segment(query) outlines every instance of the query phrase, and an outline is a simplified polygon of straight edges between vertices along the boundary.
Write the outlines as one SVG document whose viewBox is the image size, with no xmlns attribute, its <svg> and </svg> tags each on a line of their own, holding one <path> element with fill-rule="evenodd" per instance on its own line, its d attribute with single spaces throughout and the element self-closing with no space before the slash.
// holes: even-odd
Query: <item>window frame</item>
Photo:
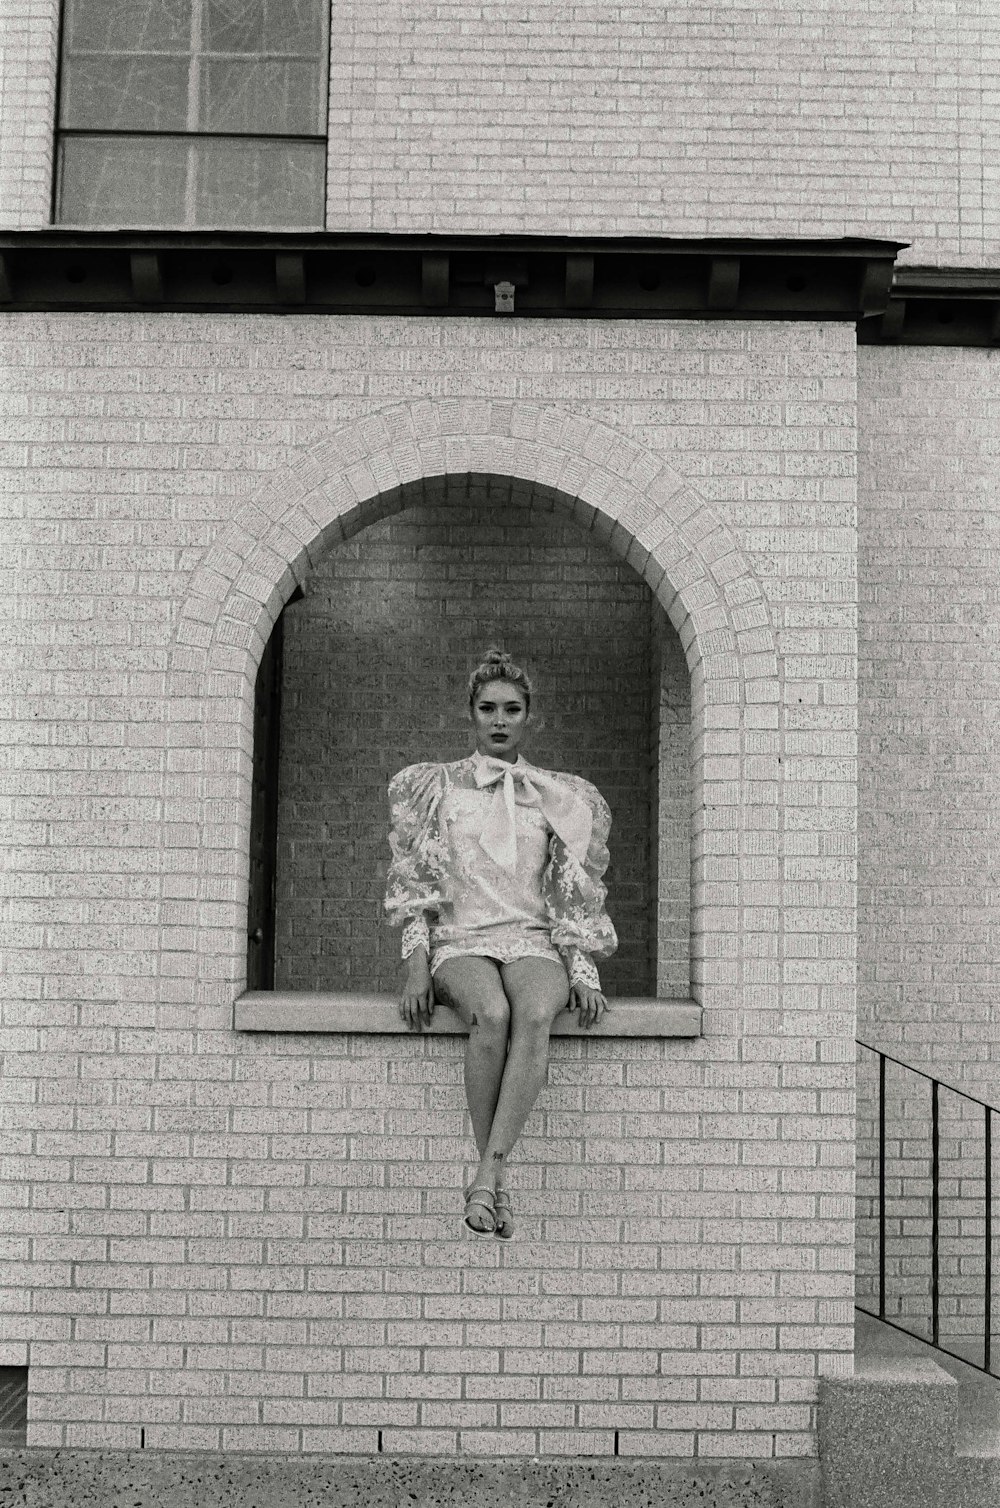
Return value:
<svg viewBox="0 0 1000 1508">
<path fill-rule="evenodd" d="M 122 130 L 112 126 L 96 127 L 64 126 L 61 122 L 66 92 L 67 38 L 71 7 L 76 0 L 60 0 L 59 7 L 50 210 L 50 223 L 55 226 L 84 224 L 90 229 L 115 228 L 96 221 L 76 222 L 60 218 L 60 202 L 63 196 L 63 141 L 115 137 L 125 140 L 173 139 L 195 143 L 203 141 L 259 141 L 323 147 L 323 160 L 320 178 L 323 190 L 315 222 L 294 227 L 303 232 L 324 228 L 326 223 L 326 185 L 329 162 L 329 126 L 330 54 L 332 31 L 330 8 L 325 4 L 320 6 L 323 19 L 324 39 L 319 64 L 321 91 L 320 121 L 326 129 L 314 133 L 288 132 L 193 130 L 144 128 Z M 178 229 L 195 231 L 275 229 L 274 224 L 249 223 L 233 226 L 186 221 L 182 224 L 130 225 L 125 229 Z M 193 5 L 202 5 L 205 0 L 192 0 Z"/>
</svg>

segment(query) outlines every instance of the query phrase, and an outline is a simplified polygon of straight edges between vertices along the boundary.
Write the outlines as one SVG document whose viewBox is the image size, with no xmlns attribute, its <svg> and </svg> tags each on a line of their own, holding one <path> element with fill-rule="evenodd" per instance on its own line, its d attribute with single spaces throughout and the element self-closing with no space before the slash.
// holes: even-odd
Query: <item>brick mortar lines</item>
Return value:
<svg viewBox="0 0 1000 1508">
<path fill-rule="evenodd" d="M 1000 1037 L 996 1023 L 998 941 L 992 888 L 1000 846 L 994 754 L 998 716 L 994 651 L 1000 627 L 997 519 L 996 354 L 982 351 L 863 352 L 860 358 L 861 597 L 859 658 L 861 845 L 859 888 L 859 1036 L 996 1106 L 1000 1103 Z M 898 1164 L 896 1148 L 918 1149 L 927 1139 L 927 1089 L 889 1068 L 889 1175 L 899 1183 L 900 1217 L 912 1231 L 928 1220 L 929 1156 Z M 982 1334 L 980 1206 L 941 1234 L 942 1334 L 948 1345 Z M 969 1105 L 963 1122 L 955 1117 L 962 1102 L 942 1092 L 942 1174 L 948 1187 L 981 1188 L 984 1133 L 981 1110 Z M 887 1277 L 889 1313 L 918 1326 L 929 1311 L 926 1244 L 903 1231 L 894 1241 Z M 859 1076 L 859 1180 L 869 1185 L 874 1171 L 875 1059 L 863 1054 Z M 858 1262 L 865 1300 L 871 1304 L 877 1266 L 875 1221 L 863 1206 L 858 1223 Z"/>
<path fill-rule="evenodd" d="M 16 1084 L 8 1172 L 33 1177 L 16 1256 L 45 1264 L 46 1313 L 7 1318 L 4 1361 L 32 1345 L 33 1443 L 133 1445 L 145 1419 L 148 1445 L 314 1446 L 370 1449 L 374 1426 L 351 1423 L 328 1401 L 325 1425 L 303 1403 L 336 1378 L 353 1410 L 392 1376 L 422 1378 L 391 1359 L 430 1328 L 452 1389 L 475 1376 L 460 1357 L 489 1347 L 494 1323 L 519 1339 L 501 1376 L 537 1379 L 536 1397 L 507 1396 L 509 1443 L 532 1454 L 547 1443 L 511 1420 L 517 1402 L 562 1403 L 560 1377 L 617 1379 L 614 1401 L 597 1382 L 573 1407 L 614 1404 L 625 1449 L 808 1455 L 816 1371 L 842 1369 L 850 1341 L 849 1064 L 817 1059 L 819 1041 L 837 1058 L 851 1039 L 848 977 L 825 941 L 821 885 L 837 884 L 821 843 L 845 838 L 841 758 L 825 732 L 851 679 L 843 644 L 803 620 L 819 580 L 852 582 L 853 455 L 842 441 L 854 413 L 852 332 L 829 326 L 501 327 L 483 321 L 455 330 L 432 322 L 31 316 L 8 323 L 13 386 L 6 439 L 17 614 L 2 630 L 16 657 L 15 689 L 32 756 L 15 798 L 23 878 L 11 917 L 6 1082 Z M 186 678 L 174 637 L 193 576 L 251 490 L 258 531 L 291 505 L 284 472 L 292 458 L 379 406 L 366 432 L 377 437 L 401 399 L 435 407 L 443 390 L 540 406 L 548 434 L 606 419 L 630 466 L 651 451 L 703 497 L 753 564 L 757 597 L 731 601 L 719 626 L 753 634 L 762 609 L 786 665 L 785 688 L 810 686 L 812 701 L 725 703 L 709 695 L 707 745 L 720 802 L 754 794 L 744 810 L 724 803 L 701 863 L 706 931 L 697 944 L 710 1033 L 698 1044 L 562 1042 L 520 1166 L 521 1240 L 484 1271 L 454 1241 L 455 1172 L 467 1148 L 462 1131 L 459 1044 L 363 1038 L 233 1040 L 228 1028 L 241 908 L 235 779 L 248 756 L 247 710 L 204 701 L 201 674 Z M 795 759 L 793 822 L 780 842 L 770 760 L 783 738 Z M 250 1374 L 258 1398 L 291 1368 L 294 1421 L 262 1403 L 252 1421 L 234 1392 Z M 814 954 L 771 953 L 782 883 Z M 491 1304 L 457 1327 L 435 1296 Z M 442 1428 L 414 1395 L 420 1434 L 393 1435 L 396 1447 Z M 349 1352 L 346 1372 L 329 1372 L 330 1323 Z M 426 1251 L 420 1312 L 411 1316 L 415 1251 Z M 480 400 L 437 419 L 476 427 Z M 279 554 L 261 558 L 265 596 L 283 569 Z M 224 698 L 233 681 L 220 658 L 207 687 Z M 572 1439 L 611 1448 L 577 1413 Z M 203 743 L 197 730 L 206 704 L 225 718 Z M 312 484 L 318 450 L 300 466 L 301 497 Z M 626 372 L 628 385 L 596 397 L 601 381 Z M 799 1156 L 823 1146 L 822 1176 Z M 536 1343 L 569 1370 L 542 1369 Z M 476 1450 L 492 1449 L 490 1432 L 464 1438 Z M 474 439 L 469 455 L 506 453 Z M 737 1373 L 762 1385 L 737 1396 Z"/>
<path fill-rule="evenodd" d="M 872 14 L 861 31 L 855 7 L 836 15 L 826 4 L 790 12 L 776 0 L 758 9 L 749 30 L 741 8 L 717 7 L 693 29 L 684 13 L 660 6 L 562 8 L 557 28 L 524 20 L 498 27 L 495 9 L 467 0 L 447 5 L 383 0 L 377 11 L 358 3 L 334 6 L 326 218 L 330 229 L 676 236 L 881 236 L 911 242 L 903 261 L 989 267 L 1000 257 L 1000 177 L 995 170 L 997 56 L 987 13 L 948 16 L 931 0 L 908 16 Z M 0 201 L 5 226 L 38 229 L 49 222 L 57 46 L 58 0 L 7 0 L 0 80 L 3 105 Z"/>
<path fill-rule="evenodd" d="M 576 769 L 596 782 L 614 811 L 610 906 L 620 936 L 619 954 L 601 969 L 612 993 L 645 995 L 656 992 L 649 975 L 648 814 L 650 799 L 643 743 L 649 736 L 649 592 L 643 583 L 574 524 L 516 503 L 502 482 L 474 487 L 457 478 L 439 497 L 427 486 L 418 506 L 363 531 L 327 557 L 310 578 L 308 597 L 286 617 L 279 872 L 278 987 L 394 989 L 398 981 L 398 949 L 378 917 L 385 856 L 385 783 L 396 768 L 423 758 L 462 757 L 470 747 L 462 687 L 489 642 L 503 643 L 532 665 L 536 681 L 536 721 L 528 755 L 543 766 Z M 688 991 L 688 966 L 684 955 L 671 968 L 669 994 L 682 998 Z M 325 851 L 342 830 L 350 865 L 331 861 Z M 387 665 L 398 690 L 387 700 L 383 688 Z M 672 702 L 683 706 L 687 686 L 669 687 Z M 361 784 L 360 772 L 373 770 L 378 777 Z M 685 857 L 678 878 L 688 878 Z"/>
</svg>

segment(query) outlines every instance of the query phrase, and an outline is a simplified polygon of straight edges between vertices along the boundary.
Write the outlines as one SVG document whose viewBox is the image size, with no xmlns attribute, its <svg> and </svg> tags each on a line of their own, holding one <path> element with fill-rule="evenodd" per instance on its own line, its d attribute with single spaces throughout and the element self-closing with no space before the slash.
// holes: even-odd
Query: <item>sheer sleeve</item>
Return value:
<svg viewBox="0 0 1000 1508">
<path fill-rule="evenodd" d="M 606 802 L 594 786 L 579 777 L 563 776 L 571 784 L 576 794 L 588 802 L 592 815 L 592 829 L 587 852 L 582 861 L 573 855 L 559 836 L 554 833 L 550 841 L 550 856 L 543 879 L 543 894 L 550 923 L 552 941 L 578 969 L 571 969 L 571 980 L 578 970 L 580 983 L 590 982 L 596 974 L 592 959 L 609 957 L 617 948 L 617 935 L 605 908 L 607 890 L 602 878 L 609 862 L 608 841 L 612 816 Z M 588 969 L 582 958 L 578 960 L 575 950 L 587 956 Z"/>
<path fill-rule="evenodd" d="M 440 805 L 445 783 L 443 768 L 438 764 L 422 764 L 407 767 L 394 776 L 389 786 L 391 859 L 388 872 L 384 906 L 390 924 L 396 926 L 411 923 L 428 913 L 437 914 L 447 890 L 448 844 L 440 825 Z M 412 935 L 407 927 L 408 940 L 412 941 Z"/>
<path fill-rule="evenodd" d="M 431 952 L 430 935 L 430 929 L 426 911 L 413 918 L 403 928 L 400 950 L 402 959 L 407 960 L 419 948 L 423 948 L 429 958 Z"/>
<path fill-rule="evenodd" d="M 590 954 L 575 946 L 567 946 L 559 949 L 565 965 L 571 986 L 579 986 L 595 990 L 601 990 L 601 983 L 598 970 Z"/>
</svg>

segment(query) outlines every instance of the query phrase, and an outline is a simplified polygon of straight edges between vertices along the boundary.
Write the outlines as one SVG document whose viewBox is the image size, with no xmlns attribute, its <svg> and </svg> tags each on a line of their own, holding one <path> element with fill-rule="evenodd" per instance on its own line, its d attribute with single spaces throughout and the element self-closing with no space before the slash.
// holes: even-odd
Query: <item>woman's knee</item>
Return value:
<svg viewBox="0 0 1000 1508">
<path fill-rule="evenodd" d="M 568 1003 L 569 987 L 565 972 L 557 966 L 544 964 L 532 966 L 526 962 L 520 966 L 511 965 L 504 972 L 504 984 L 511 1001 L 512 1031 L 529 1033 L 534 1036 L 548 1036 L 554 1019 Z"/>
<path fill-rule="evenodd" d="M 473 1033 L 501 1039 L 506 1043 L 510 1025 L 510 1006 L 497 965 L 490 960 L 463 957 L 443 964 L 435 977 L 435 988 L 443 1002 L 454 1008 Z"/>
<path fill-rule="evenodd" d="M 554 1018 L 563 1007 L 564 1002 L 555 1003 L 549 998 L 536 998 L 528 997 L 520 1000 L 512 1011 L 512 1032 L 519 1035 L 524 1034 L 543 1040 L 548 1038 Z"/>
<path fill-rule="evenodd" d="M 509 1034 L 511 1015 L 510 1004 L 505 994 L 501 991 L 495 995 L 482 996 L 471 1008 L 469 1014 L 470 1033 L 478 1033 L 489 1037 L 502 1039 L 505 1043 Z"/>
</svg>

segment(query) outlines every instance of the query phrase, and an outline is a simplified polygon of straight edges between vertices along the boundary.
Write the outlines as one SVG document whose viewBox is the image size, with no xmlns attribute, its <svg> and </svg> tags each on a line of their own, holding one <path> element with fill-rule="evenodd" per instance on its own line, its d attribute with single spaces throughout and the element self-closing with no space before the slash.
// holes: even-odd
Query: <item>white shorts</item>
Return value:
<svg viewBox="0 0 1000 1508">
<path fill-rule="evenodd" d="M 520 939 L 498 940 L 494 943 L 456 942 L 444 944 L 433 951 L 430 962 L 430 971 L 433 976 L 444 962 L 454 958 L 475 956 L 491 958 L 500 964 L 507 964 L 528 957 L 544 958 L 557 963 L 565 969 L 565 965 L 561 955 L 553 945 L 542 940 L 525 937 Z"/>
</svg>

